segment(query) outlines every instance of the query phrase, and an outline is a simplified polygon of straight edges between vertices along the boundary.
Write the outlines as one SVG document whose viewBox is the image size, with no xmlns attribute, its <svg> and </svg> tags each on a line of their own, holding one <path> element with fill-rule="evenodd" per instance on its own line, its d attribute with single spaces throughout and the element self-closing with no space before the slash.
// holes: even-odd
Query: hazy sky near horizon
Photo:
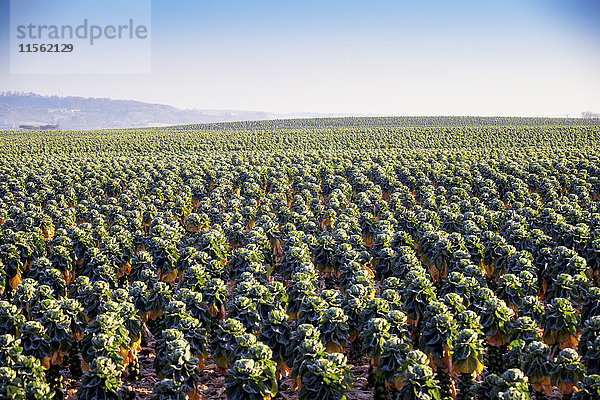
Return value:
<svg viewBox="0 0 600 400">
<path fill-rule="evenodd" d="M 49 95 L 103 97 L 162 103 L 184 108 L 257 110 L 277 112 L 315 112 L 363 115 L 469 115 L 578 116 L 583 111 L 600 112 L 600 0 L 372 0 L 368 1 L 338 0 L 258 0 L 254 1 L 202 0 L 152 0 L 152 40 L 151 73 L 123 75 L 19 75 L 10 73 L 9 50 L 9 0 L 0 0 L 0 91 L 23 91 Z"/>
</svg>

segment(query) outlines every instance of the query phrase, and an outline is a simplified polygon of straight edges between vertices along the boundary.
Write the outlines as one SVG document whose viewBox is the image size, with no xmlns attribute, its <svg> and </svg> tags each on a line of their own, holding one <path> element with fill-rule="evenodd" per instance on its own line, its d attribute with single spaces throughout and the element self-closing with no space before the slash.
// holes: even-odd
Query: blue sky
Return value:
<svg viewBox="0 0 600 400">
<path fill-rule="evenodd" d="M 152 1 L 152 57 L 150 74 L 94 75 L 10 75 L 9 60 L 9 1 L 0 0 L 0 91 L 31 91 L 36 93 L 131 99 L 169 104 L 185 108 L 239 109 L 281 112 L 314 112 L 356 114 L 415 115 L 535 115 L 552 116 L 577 115 L 586 110 L 600 112 L 600 1 L 580 0 L 448 0 L 294 1 L 287 0 L 269 1 L 186 0 Z"/>
</svg>

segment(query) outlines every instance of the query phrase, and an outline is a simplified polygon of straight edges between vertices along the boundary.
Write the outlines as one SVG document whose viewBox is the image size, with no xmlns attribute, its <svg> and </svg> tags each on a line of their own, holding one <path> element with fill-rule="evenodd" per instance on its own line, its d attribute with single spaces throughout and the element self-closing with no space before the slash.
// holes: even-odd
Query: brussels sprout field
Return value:
<svg viewBox="0 0 600 400">
<path fill-rule="evenodd" d="M 600 399 L 600 122 L 592 120 L 496 118 L 405 118 L 291 120 L 80 132 L 0 131 L 0 399 L 254 399 L 347 400 L 358 399 L 562 399 L 587 400 Z"/>
</svg>

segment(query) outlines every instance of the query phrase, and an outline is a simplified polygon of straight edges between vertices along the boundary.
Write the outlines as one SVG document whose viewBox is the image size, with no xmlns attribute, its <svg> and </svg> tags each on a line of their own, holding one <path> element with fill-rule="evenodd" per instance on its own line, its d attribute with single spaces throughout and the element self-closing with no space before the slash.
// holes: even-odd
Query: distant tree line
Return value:
<svg viewBox="0 0 600 400">
<path fill-rule="evenodd" d="M 18 126 L 20 129 L 31 130 L 58 130 L 60 125 L 56 124 L 36 125 L 29 124 L 23 124 Z"/>
<path fill-rule="evenodd" d="M 584 112 L 582 112 L 582 118 L 587 119 L 600 119 L 600 113 L 595 113 L 588 111 Z"/>
</svg>

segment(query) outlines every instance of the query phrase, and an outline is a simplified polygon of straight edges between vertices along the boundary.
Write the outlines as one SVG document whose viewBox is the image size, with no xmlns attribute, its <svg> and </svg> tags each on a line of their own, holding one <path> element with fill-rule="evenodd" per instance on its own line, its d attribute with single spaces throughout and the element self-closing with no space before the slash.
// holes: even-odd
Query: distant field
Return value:
<svg viewBox="0 0 600 400">
<path fill-rule="evenodd" d="M 597 399 L 600 394 L 600 120 L 573 119 L 441 117 L 398 117 L 285 120 L 102 131 L 0 131 L 0 398 L 167 399 L 479 399 L 483 400 L 543 398 Z"/>
</svg>

